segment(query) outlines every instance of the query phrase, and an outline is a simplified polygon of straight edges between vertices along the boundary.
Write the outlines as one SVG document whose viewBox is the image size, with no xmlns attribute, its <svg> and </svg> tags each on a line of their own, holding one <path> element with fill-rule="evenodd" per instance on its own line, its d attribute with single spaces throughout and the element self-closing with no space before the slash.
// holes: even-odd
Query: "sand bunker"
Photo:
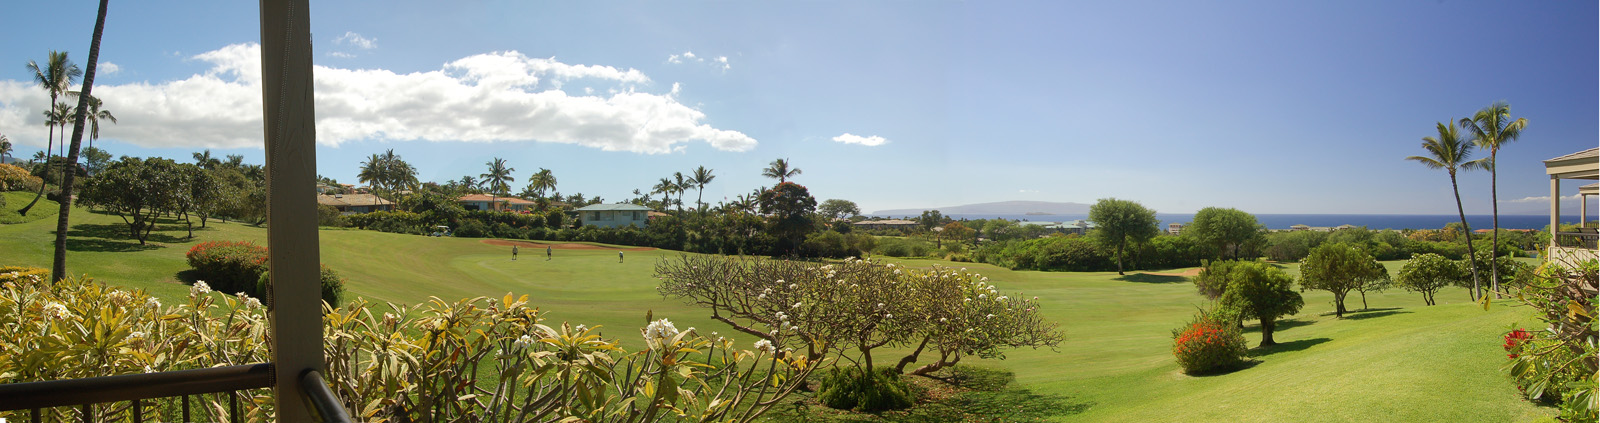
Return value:
<svg viewBox="0 0 1600 423">
<path fill-rule="evenodd" d="M 548 247 L 560 250 L 610 250 L 633 251 L 643 251 L 656 250 L 652 247 L 632 247 L 624 248 L 606 247 L 586 244 L 564 243 L 544 243 L 525 241 L 513 241 L 497 239 L 486 239 L 479 242 L 487 244 L 499 246 L 516 246 L 524 248 L 543 248 Z"/>
<path fill-rule="evenodd" d="M 1194 268 L 1182 272 L 1174 273 L 1164 273 L 1148 272 L 1144 272 L 1144 274 L 1156 276 L 1173 276 L 1190 277 L 1197 276 L 1201 269 L 1199 268 Z"/>
</svg>

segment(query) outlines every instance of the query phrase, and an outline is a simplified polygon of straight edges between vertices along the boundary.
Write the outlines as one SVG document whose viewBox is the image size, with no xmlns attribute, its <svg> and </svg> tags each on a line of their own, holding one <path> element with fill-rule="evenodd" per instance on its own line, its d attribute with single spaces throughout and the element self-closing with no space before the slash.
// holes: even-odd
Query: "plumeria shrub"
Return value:
<svg viewBox="0 0 1600 423">
<path fill-rule="evenodd" d="M 1247 347 L 1246 342 L 1235 321 L 1229 318 L 1222 318 L 1210 312 L 1203 310 L 1194 316 L 1188 324 L 1173 330 L 1173 353 L 1183 371 L 1189 374 L 1203 374 L 1234 369 L 1243 364 L 1247 356 Z"/>
<path fill-rule="evenodd" d="M 1535 271 L 1520 273 L 1515 285 L 1518 290 L 1517 298 L 1538 311 L 1540 319 L 1546 324 L 1546 328 L 1533 330 L 1515 329 L 1505 335 L 1502 347 L 1506 349 L 1509 362 L 1505 368 L 1517 381 L 1519 387 L 1530 399 L 1545 400 L 1560 404 L 1563 418 L 1570 421 L 1595 421 L 1600 415 L 1600 397 L 1597 393 L 1598 366 L 1597 335 L 1600 323 L 1597 319 L 1597 272 L 1600 268 L 1593 259 L 1580 263 L 1567 264 L 1547 261 Z"/>
<path fill-rule="evenodd" d="M 659 262 L 656 268 L 660 293 L 710 309 L 712 318 L 810 358 L 814 362 L 841 356 L 851 361 L 864 374 L 873 374 L 879 366 L 894 368 L 895 373 L 904 373 L 926 353 L 935 355 L 933 361 L 912 369 L 911 374 L 923 374 L 957 364 L 963 357 L 1004 358 L 1004 351 L 1014 347 L 1057 347 L 1063 338 L 1055 323 L 1043 319 L 1036 298 L 1002 294 L 980 274 L 946 268 L 916 269 L 868 260 L 848 259 L 837 264 L 720 256 L 684 256 Z M 885 348 L 904 347 L 911 353 L 888 360 L 873 355 Z"/>
<path fill-rule="evenodd" d="M 421 306 L 375 305 L 359 299 L 341 307 L 325 306 L 326 381 L 358 421 L 540 422 L 572 420 L 618 422 L 671 421 L 751 421 L 779 402 L 806 380 L 818 363 L 780 350 L 767 340 L 744 344 L 727 337 L 704 337 L 691 327 L 681 330 L 662 318 L 638 333 L 649 347 L 632 353 L 623 349 L 617 340 L 602 338 L 598 327 L 545 325 L 525 297 L 508 296 L 499 299 L 477 298 L 448 302 L 437 298 Z M 202 282 L 196 283 L 182 304 L 167 305 L 141 291 L 110 287 L 84 279 L 69 279 L 50 284 L 42 269 L 0 268 L 0 375 L 0 383 L 52 380 L 269 362 L 266 309 L 252 297 L 221 295 Z M 132 415 L 129 402 L 93 405 L 86 420 L 77 406 L 47 410 L 49 421 L 128 421 Z M 271 390 L 239 391 L 243 421 L 271 421 L 274 415 Z M 191 410 L 199 421 L 230 421 L 227 393 L 203 396 Z M 145 421 L 180 421 L 176 398 L 143 401 Z M 26 414 L 0 412 L 0 417 L 22 421 Z"/>
</svg>

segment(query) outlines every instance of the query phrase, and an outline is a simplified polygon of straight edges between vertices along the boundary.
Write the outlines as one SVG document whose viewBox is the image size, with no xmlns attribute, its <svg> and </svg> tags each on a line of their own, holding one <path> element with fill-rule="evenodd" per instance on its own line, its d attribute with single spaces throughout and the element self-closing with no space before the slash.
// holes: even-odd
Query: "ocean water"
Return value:
<svg viewBox="0 0 1600 423">
<path fill-rule="evenodd" d="M 1348 224 L 1356 226 L 1365 226 L 1370 229 L 1442 229 L 1446 224 L 1459 221 L 1458 215 L 1345 214 L 1255 214 L 1257 220 L 1269 229 L 1289 229 L 1291 225 L 1302 224 L 1315 227 L 1333 227 Z M 1034 215 L 1012 214 L 948 214 L 952 219 L 992 219 L 999 218 L 1043 222 L 1060 222 L 1087 218 L 1087 214 Z M 1548 225 L 1548 215 L 1503 215 L 1499 216 L 1501 229 L 1541 229 Z M 1164 230 L 1169 223 L 1187 223 L 1192 221 L 1194 214 L 1180 214 L 1158 213 L 1157 217 L 1162 221 L 1160 225 Z M 1466 215 L 1468 223 L 1472 229 L 1491 228 L 1491 215 Z M 1578 216 L 1571 215 L 1560 218 L 1563 223 L 1577 223 Z M 880 216 L 885 217 L 904 218 L 909 216 Z M 1597 220 L 1591 215 L 1590 221 Z"/>
</svg>

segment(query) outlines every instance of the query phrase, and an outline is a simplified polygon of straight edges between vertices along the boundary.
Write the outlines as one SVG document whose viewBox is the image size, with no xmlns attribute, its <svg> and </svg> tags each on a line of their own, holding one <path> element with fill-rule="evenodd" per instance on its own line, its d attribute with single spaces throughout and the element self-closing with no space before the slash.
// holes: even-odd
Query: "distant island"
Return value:
<svg viewBox="0 0 1600 423">
<path fill-rule="evenodd" d="M 1022 201 L 995 202 L 941 207 L 932 207 L 916 209 L 896 209 L 875 211 L 871 215 L 890 215 L 895 216 L 918 215 L 927 210 L 938 210 L 944 214 L 1002 214 L 1015 215 L 1019 214 L 1030 215 L 1071 215 L 1088 214 L 1089 204 L 1066 202 Z"/>
</svg>

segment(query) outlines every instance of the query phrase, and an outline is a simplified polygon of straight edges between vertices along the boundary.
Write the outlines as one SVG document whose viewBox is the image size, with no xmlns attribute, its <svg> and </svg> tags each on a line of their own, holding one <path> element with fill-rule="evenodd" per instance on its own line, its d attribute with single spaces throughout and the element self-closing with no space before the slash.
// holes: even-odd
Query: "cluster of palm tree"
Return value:
<svg viewBox="0 0 1600 423">
<path fill-rule="evenodd" d="M 648 194 L 663 194 L 662 206 L 663 210 L 670 205 L 677 205 L 678 211 L 682 212 L 683 194 L 690 189 L 697 189 L 696 209 L 703 214 L 706 210 L 706 205 L 703 201 L 703 193 L 705 186 L 713 181 L 716 177 L 712 170 L 703 166 L 699 166 L 687 175 L 681 172 L 676 172 L 669 178 L 661 178 L 651 189 L 653 190 Z M 671 195 L 677 195 L 678 199 L 673 199 Z M 644 202 L 650 202 L 647 195 Z M 635 194 L 642 194 L 637 189 Z"/>
<path fill-rule="evenodd" d="M 1405 159 L 1417 161 L 1430 168 L 1446 170 L 1450 178 L 1467 245 L 1473 280 L 1473 298 L 1480 301 L 1483 295 L 1472 239 L 1472 231 L 1465 218 L 1456 177 L 1459 170 L 1488 170 L 1491 174 L 1491 193 L 1493 228 L 1491 239 L 1491 258 L 1498 255 L 1499 238 L 1496 160 L 1498 150 L 1505 144 L 1518 139 L 1528 123 L 1525 118 L 1511 118 L 1508 103 L 1497 102 L 1476 112 L 1472 117 L 1436 123 L 1437 136 L 1424 137 L 1422 147 L 1429 153 L 1425 156 L 1410 156 Z M 1489 289 L 1500 294 L 1498 266 L 1490 266 L 1491 271 Z M 1474 148 L 1489 150 L 1489 157 L 1471 160 Z M 1468 131 L 1465 137 L 1458 131 L 1457 126 Z"/>
<path fill-rule="evenodd" d="M 55 153 L 62 158 L 68 156 L 67 147 L 67 127 L 73 123 L 77 113 L 76 108 L 61 99 L 79 97 L 81 92 L 70 89 L 83 75 L 83 71 L 71 61 L 67 52 L 51 50 L 44 65 L 30 59 L 26 65 L 27 70 L 33 74 L 33 80 L 48 92 L 50 99 L 50 108 L 43 112 L 49 132 L 46 149 L 42 158 L 46 166 L 50 166 L 50 154 Z M 117 118 L 108 110 L 103 109 L 101 100 L 91 95 L 84 99 L 86 125 L 88 125 L 91 147 L 99 135 L 99 122 L 104 119 L 116 124 Z M 24 215 L 34 206 L 45 191 L 43 185 L 32 201 L 18 212 Z M 60 134 L 61 140 L 57 148 L 57 127 L 61 128 Z M 10 154 L 10 143 L 6 142 L 5 154 Z"/>
<path fill-rule="evenodd" d="M 13 146 L 10 140 L 4 134 L 0 134 L 0 163 L 6 162 L 5 158 L 9 157 L 13 150 Z"/>
<path fill-rule="evenodd" d="M 367 184 L 375 190 L 396 190 L 413 189 L 418 185 L 417 172 L 415 168 L 395 154 L 392 148 L 381 154 L 372 154 L 361 166 L 358 176 L 359 181 Z M 374 198 L 375 205 L 378 200 Z"/>
</svg>

